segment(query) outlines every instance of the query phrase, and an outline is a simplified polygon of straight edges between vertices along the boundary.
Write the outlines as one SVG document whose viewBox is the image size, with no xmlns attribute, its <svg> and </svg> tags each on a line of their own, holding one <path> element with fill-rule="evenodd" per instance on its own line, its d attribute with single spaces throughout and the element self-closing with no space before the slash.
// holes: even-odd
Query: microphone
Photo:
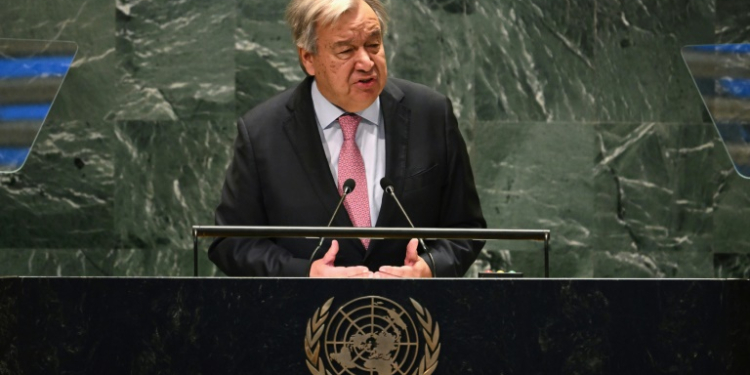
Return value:
<svg viewBox="0 0 750 375">
<path fill-rule="evenodd" d="M 353 191 L 356 185 L 356 181 L 350 178 L 345 181 L 343 185 L 343 193 L 337 205 L 333 214 L 328 222 L 327 227 L 330 227 L 338 212 L 343 203 L 346 196 Z M 317 253 L 325 240 L 325 237 L 321 237 L 319 242 L 317 246 L 314 250 L 309 260 L 308 265 L 307 277 L 310 277 L 310 275 L 312 264 Z"/>
<path fill-rule="evenodd" d="M 395 193 L 392 181 L 386 177 L 383 177 L 380 181 L 381 188 L 392 197 L 397 204 L 402 213 L 411 227 L 415 228 L 410 218 L 401 204 Z M 424 252 L 427 254 L 430 261 L 428 264 L 432 273 L 433 277 L 436 277 L 435 262 L 430 250 L 425 244 L 423 239 L 419 238 L 418 240 L 422 247 Z"/>
</svg>

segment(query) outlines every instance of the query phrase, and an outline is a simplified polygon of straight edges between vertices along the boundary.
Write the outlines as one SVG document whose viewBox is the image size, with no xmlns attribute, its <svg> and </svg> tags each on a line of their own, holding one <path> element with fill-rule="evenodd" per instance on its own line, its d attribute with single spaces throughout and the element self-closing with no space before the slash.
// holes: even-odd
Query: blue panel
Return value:
<svg viewBox="0 0 750 375">
<path fill-rule="evenodd" d="M 750 144 L 750 125 L 744 124 L 738 122 L 734 123 L 724 122 L 716 122 L 716 126 L 721 136 L 725 143 L 733 143 L 737 144 L 745 143 Z"/>
<path fill-rule="evenodd" d="M 727 78 L 723 78 L 718 81 L 721 88 L 721 93 L 727 95 L 738 98 L 750 98 L 750 80 L 746 79 Z"/>
<path fill-rule="evenodd" d="M 26 159 L 30 151 L 30 148 L 10 147 L 0 147 L 0 166 L 7 166 L 16 167 L 22 165 Z"/>
<path fill-rule="evenodd" d="M 736 170 L 742 177 L 750 179 L 750 162 L 747 158 L 747 154 L 750 149 L 750 129 L 746 115 L 750 109 L 750 80 L 747 75 L 750 70 L 747 62 L 750 57 L 750 44 L 731 44 L 723 45 L 685 46 L 682 51 L 684 60 L 692 76 L 723 142 Z"/>
<path fill-rule="evenodd" d="M 61 57 L 40 57 L 24 58 L 0 59 L 0 78 L 46 77 L 54 76 L 59 77 L 64 76 L 67 72 L 73 59 L 73 56 L 65 56 Z"/>
<path fill-rule="evenodd" d="M 725 44 L 723 45 L 710 45 L 688 46 L 687 48 L 692 50 L 710 52 L 735 53 L 750 53 L 750 44 Z"/>
<path fill-rule="evenodd" d="M 51 103 L 46 104 L 28 105 L 6 106 L 0 106 L 0 121 L 10 121 L 33 120 L 44 120 L 51 107 Z"/>
</svg>

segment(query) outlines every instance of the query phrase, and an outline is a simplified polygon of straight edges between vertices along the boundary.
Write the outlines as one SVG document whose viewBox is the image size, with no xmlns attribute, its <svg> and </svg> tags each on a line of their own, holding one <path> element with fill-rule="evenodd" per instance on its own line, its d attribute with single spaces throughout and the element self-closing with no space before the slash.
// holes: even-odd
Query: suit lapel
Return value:
<svg viewBox="0 0 750 375">
<path fill-rule="evenodd" d="M 312 102 L 311 93 L 312 77 L 308 77 L 304 82 L 297 87 L 288 104 L 292 116 L 285 122 L 284 127 L 285 132 L 296 153 L 298 159 L 302 165 L 312 188 L 318 196 L 322 203 L 327 217 L 331 217 L 340 197 L 336 185 L 333 180 L 317 127 L 318 127 Z M 334 226 L 353 226 L 343 206 L 334 221 Z M 328 222 L 319 224 L 323 227 Z"/>
<path fill-rule="evenodd" d="M 396 194 L 399 198 L 403 196 L 403 192 L 407 158 L 407 149 L 410 120 L 410 110 L 400 103 L 404 96 L 403 92 L 394 84 L 389 81 L 380 97 L 383 114 L 386 144 L 386 168 L 385 175 L 393 181 Z M 375 227 L 387 227 L 392 225 L 394 215 L 401 215 L 395 202 L 388 194 L 384 193 L 379 215 Z M 383 241 L 376 241 L 367 251 L 366 257 L 375 250 L 383 246 Z"/>
</svg>

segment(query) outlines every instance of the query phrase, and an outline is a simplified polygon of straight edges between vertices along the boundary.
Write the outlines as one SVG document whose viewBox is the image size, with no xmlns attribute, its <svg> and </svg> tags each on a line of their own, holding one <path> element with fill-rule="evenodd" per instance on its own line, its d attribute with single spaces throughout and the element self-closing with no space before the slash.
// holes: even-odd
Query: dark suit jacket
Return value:
<svg viewBox="0 0 750 375">
<path fill-rule="evenodd" d="M 216 211 L 216 225 L 326 226 L 340 197 L 326 158 L 318 130 L 311 97 L 312 77 L 308 78 L 295 88 L 285 91 L 253 109 L 239 120 L 233 160 L 226 174 L 221 202 Z M 444 96 L 424 86 L 390 77 L 380 97 L 386 136 L 386 176 L 393 181 L 397 194 L 416 227 L 486 227 L 481 210 L 465 145 L 459 131 L 450 101 Z M 232 276 L 306 276 L 309 258 L 318 240 L 291 238 L 270 239 L 222 238 L 213 242 L 209 250 L 209 258 L 226 274 Z M 404 265 L 406 240 L 372 240 L 368 250 L 357 239 L 342 239 L 335 264 L 339 266 L 364 265 L 374 271 L 383 265 Z M 436 266 L 436 274 L 441 277 L 460 277 L 465 273 L 483 246 L 483 241 L 427 241 L 432 250 Z M 376 227 L 409 227 L 391 196 L 384 194 Z M 343 206 L 332 226 L 353 226 Z M 331 241 L 327 242 L 317 256 L 321 258 Z"/>
</svg>

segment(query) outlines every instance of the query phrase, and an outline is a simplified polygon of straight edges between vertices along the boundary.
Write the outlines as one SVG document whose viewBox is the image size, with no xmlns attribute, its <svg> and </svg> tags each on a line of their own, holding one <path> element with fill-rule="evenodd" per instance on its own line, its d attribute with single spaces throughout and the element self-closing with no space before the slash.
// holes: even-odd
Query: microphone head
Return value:
<svg viewBox="0 0 750 375">
<path fill-rule="evenodd" d="M 385 177 L 383 177 L 380 181 L 380 185 L 383 190 L 386 191 L 390 188 L 392 189 L 393 185 L 393 183 L 389 178 Z"/>
<path fill-rule="evenodd" d="M 343 191 L 348 194 L 349 193 L 351 193 L 354 189 L 356 185 L 356 181 L 350 178 L 345 181 L 343 185 Z"/>
</svg>

